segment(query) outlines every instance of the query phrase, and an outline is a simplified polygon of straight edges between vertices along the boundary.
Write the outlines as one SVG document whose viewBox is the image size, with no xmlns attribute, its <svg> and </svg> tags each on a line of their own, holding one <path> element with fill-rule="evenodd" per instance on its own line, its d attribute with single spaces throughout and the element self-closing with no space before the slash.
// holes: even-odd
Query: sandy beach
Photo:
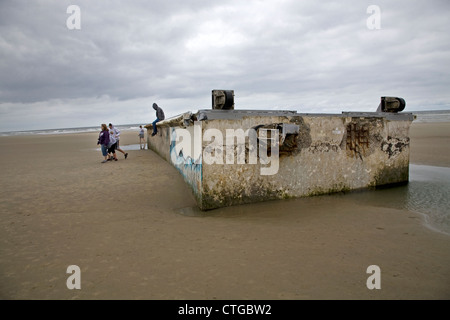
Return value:
<svg viewBox="0 0 450 320">
<path fill-rule="evenodd" d="M 97 133 L 18 136 L 0 137 L 0 147 L 3 152 L 0 158 L 0 299 L 295 299 L 450 299 L 450 235 L 432 230 L 426 226 L 421 215 L 402 208 L 390 208 L 347 194 L 268 202 L 218 209 L 202 215 L 188 214 L 196 204 L 190 190 L 174 167 L 150 150 L 130 150 L 128 159 L 118 152 L 119 161 L 103 164 L 101 154 L 96 145 Z M 413 123 L 411 127 L 411 163 L 450 168 L 450 123 Z M 81 270 L 81 290 L 69 290 L 66 285 L 68 265 L 78 265 Z M 366 268 L 375 264 L 381 269 L 381 290 L 368 290 Z M 122 132 L 121 146 L 140 143 L 136 132 Z"/>
</svg>

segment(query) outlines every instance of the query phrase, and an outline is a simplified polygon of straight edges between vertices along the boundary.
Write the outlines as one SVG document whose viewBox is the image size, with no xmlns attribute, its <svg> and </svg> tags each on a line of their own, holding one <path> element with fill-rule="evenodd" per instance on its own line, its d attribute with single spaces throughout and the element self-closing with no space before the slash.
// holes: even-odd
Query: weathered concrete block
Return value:
<svg viewBox="0 0 450 320">
<path fill-rule="evenodd" d="M 195 114 L 189 113 L 158 123 L 158 136 L 148 135 L 148 146 L 176 167 L 193 191 L 200 209 L 207 210 L 225 206 L 268 200 L 308 196 L 407 182 L 409 171 L 409 128 L 414 116 L 408 113 L 397 114 L 377 113 L 309 114 L 299 114 L 294 111 L 214 110 L 201 110 Z M 152 125 L 146 125 L 147 130 L 152 130 Z"/>
</svg>

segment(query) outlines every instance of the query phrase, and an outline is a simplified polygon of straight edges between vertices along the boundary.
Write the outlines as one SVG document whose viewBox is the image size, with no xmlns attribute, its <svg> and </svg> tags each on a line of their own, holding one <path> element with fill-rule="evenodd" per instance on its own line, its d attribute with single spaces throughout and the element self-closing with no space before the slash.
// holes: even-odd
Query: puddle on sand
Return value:
<svg viewBox="0 0 450 320">
<path fill-rule="evenodd" d="M 130 145 L 120 145 L 120 148 L 123 150 L 129 151 L 132 150 L 141 150 L 141 145 L 137 144 L 132 144 Z M 96 150 L 94 151 L 100 151 L 102 150 L 98 147 L 94 149 Z M 146 147 L 142 150 L 149 150 Z"/>
<path fill-rule="evenodd" d="M 286 212 L 293 208 L 305 207 L 309 205 L 316 206 L 324 200 L 329 201 L 341 201 L 342 197 L 360 204 L 398 209 L 405 209 L 422 215 L 427 226 L 436 231 L 442 232 L 450 235 L 450 168 L 419 165 L 410 164 L 410 176 L 409 183 L 405 185 L 373 190 L 355 192 L 351 192 L 344 195 L 340 194 L 312 197 L 309 201 L 304 198 L 289 200 L 272 201 L 217 209 L 209 211 L 202 211 L 197 207 L 191 207 L 176 209 L 175 212 L 182 215 L 191 217 L 232 216 L 236 216 L 251 215 L 255 210 L 260 212 L 265 211 L 270 206 L 272 212 Z"/>
</svg>

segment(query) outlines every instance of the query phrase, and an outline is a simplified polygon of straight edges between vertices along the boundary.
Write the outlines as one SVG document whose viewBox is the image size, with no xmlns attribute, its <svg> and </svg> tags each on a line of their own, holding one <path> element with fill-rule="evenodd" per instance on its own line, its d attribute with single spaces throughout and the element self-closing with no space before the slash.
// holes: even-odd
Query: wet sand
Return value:
<svg viewBox="0 0 450 320">
<path fill-rule="evenodd" d="M 130 150 L 128 160 L 119 153 L 117 162 L 101 164 L 102 157 L 96 146 L 97 133 L 84 133 L 65 135 L 0 137 L 0 147 L 3 152 L 0 158 L 0 299 L 302 299 L 450 299 L 450 236 L 427 228 L 421 215 L 402 209 L 395 209 L 360 201 L 346 194 L 260 203 L 214 210 L 205 215 L 189 215 L 190 209 L 195 207 L 195 200 L 180 174 L 170 165 L 150 150 Z M 411 130 L 411 163 L 450 167 L 450 123 L 413 123 Z M 66 285 L 68 265 L 78 265 L 81 270 L 81 290 L 69 290 Z M 381 270 L 381 290 L 368 290 L 366 268 L 377 264 Z M 123 132 L 122 145 L 139 144 L 137 132 Z"/>
<path fill-rule="evenodd" d="M 410 160 L 411 163 L 438 166 L 450 167 L 450 123 L 413 123 L 410 130 L 411 147 Z"/>
</svg>

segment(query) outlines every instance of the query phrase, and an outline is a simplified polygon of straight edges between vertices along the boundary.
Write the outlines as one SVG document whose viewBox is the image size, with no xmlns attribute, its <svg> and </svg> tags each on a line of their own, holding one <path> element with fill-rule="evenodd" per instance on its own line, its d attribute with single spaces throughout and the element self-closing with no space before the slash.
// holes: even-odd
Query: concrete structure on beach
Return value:
<svg viewBox="0 0 450 320">
<path fill-rule="evenodd" d="M 192 189 L 200 209 L 207 210 L 227 206 L 276 199 L 283 199 L 316 195 L 409 182 L 409 129 L 414 117 L 411 113 L 401 113 L 383 108 L 375 112 L 344 112 L 340 114 L 304 114 L 293 111 L 234 110 L 234 103 L 222 104 L 225 108 L 215 108 L 215 101 L 233 100 L 232 96 L 221 96 L 213 91 L 213 109 L 186 113 L 157 123 L 158 135 L 151 137 L 152 125 L 147 125 L 149 148 L 174 165 Z"/>
</svg>

